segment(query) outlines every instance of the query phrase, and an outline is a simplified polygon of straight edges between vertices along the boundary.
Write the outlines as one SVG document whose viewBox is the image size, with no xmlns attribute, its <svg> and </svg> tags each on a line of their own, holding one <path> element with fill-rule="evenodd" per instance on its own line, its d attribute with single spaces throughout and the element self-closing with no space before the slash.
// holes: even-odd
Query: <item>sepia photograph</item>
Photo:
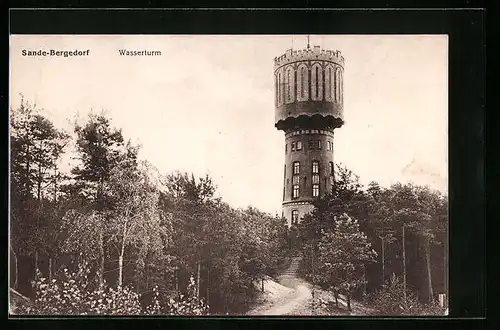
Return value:
<svg viewBox="0 0 500 330">
<path fill-rule="evenodd" d="M 90 35 L 11 35 L 10 39 L 9 162 L 9 314 L 19 316 L 135 315 L 150 316 L 288 316 L 359 317 L 440 316 L 449 315 L 448 264 L 448 35 Z"/>
</svg>

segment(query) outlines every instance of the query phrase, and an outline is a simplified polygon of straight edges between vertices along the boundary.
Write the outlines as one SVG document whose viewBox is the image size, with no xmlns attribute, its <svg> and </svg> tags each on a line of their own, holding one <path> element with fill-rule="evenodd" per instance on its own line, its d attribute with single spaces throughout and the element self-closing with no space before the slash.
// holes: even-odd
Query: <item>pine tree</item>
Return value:
<svg viewBox="0 0 500 330">
<path fill-rule="evenodd" d="M 375 262 L 375 258 L 377 254 L 371 247 L 371 245 L 364 233 L 360 231 L 358 221 L 345 214 L 335 219 L 335 230 L 332 232 L 323 232 L 319 245 L 318 267 L 317 278 L 318 282 L 334 290 L 335 293 L 340 293 L 345 294 L 347 299 L 348 309 L 351 310 L 350 300 L 353 293 L 359 287 L 364 284 L 365 280 L 363 274 L 363 269 L 367 263 Z"/>
</svg>

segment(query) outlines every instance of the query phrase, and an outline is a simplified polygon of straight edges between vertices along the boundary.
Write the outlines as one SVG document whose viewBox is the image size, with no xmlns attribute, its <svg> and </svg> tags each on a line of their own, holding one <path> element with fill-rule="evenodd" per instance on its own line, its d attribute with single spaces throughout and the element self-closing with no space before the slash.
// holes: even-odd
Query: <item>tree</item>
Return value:
<svg viewBox="0 0 500 330">
<path fill-rule="evenodd" d="M 79 192 L 97 214 L 93 219 L 98 219 L 101 223 L 95 227 L 97 230 L 100 261 L 99 274 L 99 280 L 102 286 L 104 280 L 105 256 L 105 250 L 106 222 L 108 213 L 106 212 L 111 203 L 110 197 L 107 193 L 106 186 L 109 182 L 111 174 L 111 170 L 116 167 L 120 163 L 126 161 L 131 167 L 136 165 L 138 148 L 134 146 L 129 142 L 125 143 L 121 131 L 111 127 L 111 122 L 104 114 L 96 115 L 91 113 L 86 122 L 82 125 L 75 123 L 75 132 L 77 135 L 76 145 L 80 164 L 76 166 L 72 169 L 73 178 L 75 182 L 71 184 L 79 189 L 72 189 Z"/>
<path fill-rule="evenodd" d="M 178 252 L 174 253 L 178 258 L 179 267 L 184 269 L 185 275 L 196 274 L 197 295 L 200 295 L 201 273 L 204 260 L 205 248 L 207 244 L 206 233 L 211 221 L 214 219 L 215 209 L 220 202 L 219 198 L 215 197 L 216 186 L 208 175 L 197 179 L 191 174 L 177 172 L 166 176 L 163 181 L 166 188 L 166 192 L 163 205 L 166 211 L 172 213 L 173 223 L 176 232 L 175 234 L 178 238 Z"/>
<path fill-rule="evenodd" d="M 141 249 L 140 255 L 144 255 L 149 250 L 155 250 L 161 255 L 164 250 L 163 242 L 170 240 L 170 234 L 167 227 L 162 225 L 158 206 L 159 194 L 158 188 L 151 184 L 146 171 L 137 168 L 124 161 L 111 170 L 111 174 L 109 180 L 108 193 L 112 202 L 113 208 L 110 212 L 110 221 L 109 226 L 110 240 L 115 243 L 119 251 L 118 280 L 117 284 L 120 288 L 123 284 L 123 261 L 126 247 L 133 246 Z"/>
<path fill-rule="evenodd" d="M 388 196 L 388 190 L 381 188 L 377 182 L 371 181 L 368 186 L 367 191 L 369 199 L 369 203 L 368 207 L 371 218 L 371 225 L 374 227 L 376 236 L 380 239 L 381 243 L 380 247 L 381 253 L 381 263 L 382 269 L 381 284 L 384 285 L 386 278 L 386 248 L 397 239 L 394 235 L 395 231 L 393 228 L 394 224 L 392 205 L 389 201 Z"/>
<path fill-rule="evenodd" d="M 324 283 L 336 292 L 345 294 L 347 298 L 348 309 L 351 311 L 350 298 L 355 289 L 359 288 L 364 283 L 363 270 L 365 264 L 375 261 L 377 254 L 372 248 L 365 234 L 359 230 L 359 225 L 356 219 L 353 219 L 346 214 L 344 214 L 335 220 L 335 231 L 331 232 L 323 232 L 322 237 L 319 243 L 318 270 L 318 279 L 320 283 Z"/>
<path fill-rule="evenodd" d="M 11 109 L 10 124 L 10 146 L 11 216 L 11 231 L 13 239 L 12 244 L 18 261 L 24 256 L 29 256 L 34 259 L 34 269 L 39 268 L 39 258 L 41 254 L 48 255 L 50 264 L 55 232 L 51 222 L 54 216 L 55 202 L 54 194 L 45 194 L 54 183 L 54 192 L 60 179 L 58 172 L 58 162 L 63 153 L 69 137 L 65 132 L 56 128 L 51 121 L 41 114 L 43 110 L 27 102 L 21 97 L 21 104 L 19 108 Z"/>
<path fill-rule="evenodd" d="M 393 192 L 391 199 L 393 207 L 393 221 L 401 226 L 401 231 L 403 242 L 403 256 L 405 257 L 407 247 L 404 243 L 405 233 L 411 233 L 422 244 L 425 263 L 425 274 L 422 278 L 426 279 L 425 291 L 428 302 L 433 300 L 433 290 L 431 270 L 432 266 L 430 248 L 432 244 L 438 244 L 439 242 L 436 238 L 436 234 L 441 226 L 438 224 L 447 220 L 447 206 L 444 199 L 439 193 L 430 191 L 430 188 L 416 186 L 409 184 L 404 185 L 398 184 L 390 188 Z M 403 258 L 403 282 L 406 286 L 406 263 L 405 258 Z"/>
</svg>

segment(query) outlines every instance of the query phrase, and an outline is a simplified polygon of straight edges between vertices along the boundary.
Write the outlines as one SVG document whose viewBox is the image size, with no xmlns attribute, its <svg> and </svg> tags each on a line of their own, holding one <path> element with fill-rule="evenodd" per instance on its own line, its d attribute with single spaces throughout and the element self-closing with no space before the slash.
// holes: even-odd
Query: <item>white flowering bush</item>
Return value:
<svg viewBox="0 0 500 330">
<path fill-rule="evenodd" d="M 89 269 L 85 263 L 77 272 L 71 272 L 66 268 L 56 274 L 55 278 L 51 280 L 46 279 L 38 270 L 34 282 L 32 283 L 36 294 L 35 300 L 32 306 L 22 308 L 18 313 L 23 314 L 48 315 L 104 315 L 125 314 L 127 315 L 140 314 L 141 308 L 139 301 L 139 295 L 133 292 L 128 288 L 122 288 L 114 289 L 106 285 L 102 288 L 92 289 L 92 284 L 88 279 Z"/>
<path fill-rule="evenodd" d="M 88 311 L 87 314 L 100 315 L 140 315 L 142 310 L 139 299 L 139 295 L 127 287 L 119 287 L 116 289 L 107 286 L 104 290 L 97 290 L 89 294 L 85 303 Z"/>
<path fill-rule="evenodd" d="M 18 314 L 47 315 L 163 315 L 167 314 L 176 315 L 208 315 L 208 306 L 195 295 L 195 283 L 192 276 L 186 295 L 179 294 L 174 298 L 162 299 L 163 294 L 159 292 L 157 285 L 153 289 L 153 297 L 151 303 L 143 308 L 140 303 L 140 295 L 133 291 L 128 287 L 113 288 L 107 285 L 99 288 L 93 288 L 93 283 L 89 282 L 88 277 L 89 268 L 85 265 L 80 267 L 78 272 L 71 272 L 66 268 L 56 274 L 55 278 L 51 280 L 43 277 L 39 270 L 33 284 L 36 295 L 34 304 L 27 306 L 20 306 L 16 312 Z"/>
<path fill-rule="evenodd" d="M 186 295 L 179 294 L 176 298 L 170 298 L 167 306 L 167 310 L 168 314 L 175 315 L 207 315 L 209 306 L 204 303 L 202 299 L 199 299 L 196 295 L 196 285 L 193 276 L 191 276 Z"/>
<path fill-rule="evenodd" d="M 176 315 L 208 315 L 208 306 L 196 296 L 196 286 L 192 275 L 187 294 L 178 294 L 167 299 L 165 294 L 160 293 L 157 285 L 153 289 L 153 296 L 151 301 L 146 307 L 142 307 L 140 301 L 140 295 L 133 291 L 128 287 L 113 288 L 105 284 L 101 287 L 96 287 L 88 277 L 90 269 L 85 263 L 75 272 L 71 272 L 66 268 L 56 273 L 54 279 L 48 280 L 38 270 L 33 285 L 36 295 L 33 304 L 18 307 L 15 314 L 48 315 L 163 315 L 167 314 Z"/>
<path fill-rule="evenodd" d="M 153 288 L 153 296 L 152 301 L 145 309 L 144 314 L 149 315 L 186 315 L 195 316 L 208 315 L 209 307 L 203 300 L 197 297 L 196 292 L 196 284 L 193 277 L 191 275 L 186 294 L 177 293 L 173 296 L 167 297 L 158 291 L 158 287 Z"/>
</svg>

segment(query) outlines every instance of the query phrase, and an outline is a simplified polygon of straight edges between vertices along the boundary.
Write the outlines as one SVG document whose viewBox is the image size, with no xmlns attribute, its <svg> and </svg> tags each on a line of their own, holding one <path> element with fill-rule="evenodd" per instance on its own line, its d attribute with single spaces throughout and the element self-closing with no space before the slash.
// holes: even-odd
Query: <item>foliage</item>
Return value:
<svg viewBox="0 0 500 330">
<path fill-rule="evenodd" d="M 356 219 L 352 219 L 346 213 L 335 220 L 335 231 L 331 232 L 323 232 L 322 237 L 318 244 L 319 249 L 318 264 L 318 270 L 315 277 L 316 282 L 323 284 L 336 292 L 345 294 L 348 296 L 352 295 L 354 291 L 365 283 L 365 279 L 363 275 L 363 268 L 367 263 L 374 262 L 377 254 L 372 248 L 365 234 L 359 230 L 359 225 Z"/>
<path fill-rule="evenodd" d="M 149 305 L 142 307 L 140 301 L 140 295 L 135 292 L 128 287 L 119 287 L 115 289 L 109 286 L 101 288 L 96 288 L 88 281 L 90 268 L 84 263 L 78 267 L 78 272 L 70 272 L 66 267 L 57 273 L 55 279 L 47 280 L 39 271 L 37 278 L 33 283 L 36 293 L 35 304 L 20 306 L 16 312 L 18 314 L 45 315 L 158 315 L 166 314 L 171 315 L 206 315 L 209 307 L 194 295 L 195 285 L 193 276 L 186 295 L 180 294 L 163 301 L 159 298 L 165 293 L 160 293 L 157 286 L 153 288 L 154 297 Z"/>
<path fill-rule="evenodd" d="M 404 247 L 407 285 L 416 293 L 421 301 L 432 301 L 435 292 L 445 292 L 445 274 L 446 260 L 444 256 L 444 246 L 447 240 L 448 204 L 446 196 L 427 187 L 397 183 L 385 189 L 375 182 L 370 182 L 366 188 L 360 184 L 357 175 L 345 167 L 337 165 L 335 176 L 336 182 L 331 193 L 315 201 L 313 212 L 305 217 L 298 227 L 301 241 L 303 258 L 299 271 L 305 278 L 312 279 L 313 269 L 313 262 L 318 255 L 318 243 L 322 237 L 322 233 L 335 233 L 335 218 L 345 213 L 359 221 L 359 227 L 378 254 L 378 263 L 371 263 L 366 266 L 366 292 L 377 292 L 387 279 L 388 274 L 394 273 L 403 278 L 403 225 L 405 230 L 405 242 Z M 359 289 L 354 295 L 360 294 Z"/>
<path fill-rule="evenodd" d="M 405 289 L 401 280 L 394 274 L 393 274 L 389 282 L 384 285 L 380 290 L 367 299 L 376 310 L 375 314 L 378 315 L 392 316 L 401 315 L 444 315 L 444 309 L 440 307 L 435 301 L 427 304 L 422 304 L 417 298 L 414 292 L 406 289 L 406 302 L 404 298 L 404 293 Z"/>
<path fill-rule="evenodd" d="M 15 276 L 19 278 L 14 289 L 29 290 L 29 280 L 33 278 L 33 272 L 42 256 L 52 257 L 58 253 L 57 240 L 58 214 L 56 204 L 59 183 L 62 178 L 58 166 L 67 144 L 69 137 L 63 130 L 57 129 L 49 119 L 42 115 L 44 109 L 39 109 L 36 104 L 29 104 L 21 95 L 21 103 L 19 108 L 11 109 L 10 116 L 10 213 L 11 246 L 15 253 L 20 264 L 16 269 Z M 23 264 L 25 259 L 32 259 L 35 264 L 27 267 Z M 16 287 L 20 283 L 20 287 Z"/>
<path fill-rule="evenodd" d="M 186 295 L 180 294 L 175 297 L 171 298 L 168 303 L 165 310 L 166 314 L 177 315 L 193 315 L 191 316 L 208 315 L 208 305 L 205 304 L 203 300 L 198 298 L 196 295 L 196 288 L 195 281 L 193 276 L 191 276 Z"/>
</svg>

